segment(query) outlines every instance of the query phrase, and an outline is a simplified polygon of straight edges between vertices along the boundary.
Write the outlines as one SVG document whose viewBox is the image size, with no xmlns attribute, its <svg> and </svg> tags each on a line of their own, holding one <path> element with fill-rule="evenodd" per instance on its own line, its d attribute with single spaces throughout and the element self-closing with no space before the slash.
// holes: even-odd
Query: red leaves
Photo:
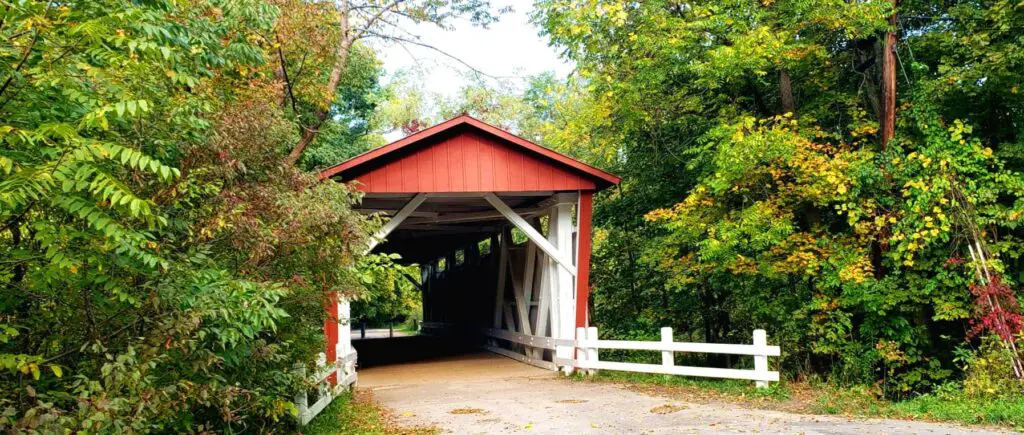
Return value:
<svg viewBox="0 0 1024 435">
<path fill-rule="evenodd" d="M 951 257 L 944 263 L 944 267 L 951 267 L 964 264 L 965 262 L 964 260 L 958 257 Z"/>
<path fill-rule="evenodd" d="M 1024 328 L 1024 317 L 1020 313 L 1018 302 L 1012 289 L 1002 281 L 1000 275 L 994 275 L 988 284 L 973 284 L 969 286 L 971 292 L 975 297 L 975 310 L 979 317 L 971 322 L 972 327 L 967 334 L 968 339 L 974 337 L 983 332 L 991 332 L 998 336 L 1005 341 L 1013 341 L 1015 336 Z"/>
</svg>

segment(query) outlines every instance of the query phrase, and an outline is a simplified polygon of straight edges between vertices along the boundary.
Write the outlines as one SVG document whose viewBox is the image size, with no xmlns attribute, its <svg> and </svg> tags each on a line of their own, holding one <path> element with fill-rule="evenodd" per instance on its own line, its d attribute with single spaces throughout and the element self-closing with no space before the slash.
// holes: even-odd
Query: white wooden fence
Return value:
<svg viewBox="0 0 1024 435">
<path fill-rule="evenodd" d="M 780 346 L 768 346 L 765 331 L 760 329 L 753 331 L 753 344 L 723 344 L 674 342 L 671 328 L 661 328 L 661 341 L 643 341 L 599 340 L 597 327 L 576 328 L 576 340 L 561 340 L 548 337 L 539 337 L 497 329 L 484 330 L 485 336 L 533 348 L 554 350 L 558 346 L 572 346 L 576 348 L 575 359 L 561 359 L 556 357 L 552 362 L 524 355 L 508 349 L 491 345 L 484 348 L 525 363 L 554 370 L 567 366 L 582 370 L 588 374 L 593 374 L 598 370 L 609 370 L 676 375 L 732 379 L 753 380 L 758 388 L 766 388 L 769 382 L 779 382 L 779 372 L 768 370 L 768 356 L 781 356 Z M 675 352 L 744 355 L 754 357 L 754 366 L 753 370 L 684 366 L 675 365 Z M 655 351 L 661 352 L 662 363 L 656 364 L 604 361 L 599 358 L 600 349 Z"/>
<path fill-rule="evenodd" d="M 336 361 L 328 362 L 325 354 L 321 353 L 317 361 L 316 372 L 311 380 L 317 390 L 317 401 L 309 405 L 308 391 L 303 390 L 296 394 L 295 403 L 298 413 L 297 419 L 300 425 L 305 425 L 327 407 L 338 393 L 348 389 L 356 383 L 358 378 L 356 371 L 357 353 L 351 343 L 350 305 L 347 300 L 341 299 L 338 303 L 338 341 L 335 346 Z M 300 363 L 295 370 L 301 375 L 305 376 L 305 367 Z M 336 384 L 332 386 L 330 380 L 331 374 L 336 374 Z"/>
<path fill-rule="evenodd" d="M 347 389 L 357 381 L 358 377 L 355 368 L 357 353 L 353 351 L 343 358 L 339 358 L 335 365 L 327 366 L 323 357 L 318 362 L 318 371 L 312 379 L 317 389 L 317 400 L 312 404 L 308 404 L 308 393 L 304 390 L 296 395 L 295 402 L 298 412 L 298 420 L 301 425 L 305 425 L 327 407 L 338 393 Z M 329 380 L 330 376 L 336 373 L 338 381 L 336 386 L 332 386 Z M 300 365 L 295 368 L 301 374 L 305 374 L 305 368 Z"/>
</svg>

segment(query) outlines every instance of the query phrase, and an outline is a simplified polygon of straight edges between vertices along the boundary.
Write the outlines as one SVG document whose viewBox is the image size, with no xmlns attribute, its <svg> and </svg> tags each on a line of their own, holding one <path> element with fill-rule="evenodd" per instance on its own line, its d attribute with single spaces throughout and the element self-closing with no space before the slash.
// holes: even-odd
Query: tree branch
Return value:
<svg viewBox="0 0 1024 435">
<path fill-rule="evenodd" d="M 439 48 L 429 44 L 415 40 L 393 35 L 385 35 L 374 32 L 369 32 L 369 35 L 386 40 L 390 40 L 395 42 L 414 45 L 434 51 L 459 63 L 479 75 L 497 80 L 511 78 L 513 77 L 491 75 L 477 68 L 460 58 Z"/>
</svg>

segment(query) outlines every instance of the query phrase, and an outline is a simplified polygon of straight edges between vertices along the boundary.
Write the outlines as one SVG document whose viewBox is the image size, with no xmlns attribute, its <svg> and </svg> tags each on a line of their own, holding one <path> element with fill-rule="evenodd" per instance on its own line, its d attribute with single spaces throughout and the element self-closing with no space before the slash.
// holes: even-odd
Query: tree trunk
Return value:
<svg viewBox="0 0 1024 435">
<path fill-rule="evenodd" d="M 755 105 L 759 113 L 766 118 L 775 115 L 769 109 L 764 100 L 763 94 L 759 88 L 756 81 L 752 78 L 748 76 L 746 79 L 746 84 L 754 99 Z"/>
<path fill-rule="evenodd" d="M 783 110 L 783 113 L 795 114 L 796 113 L 794 96 L 793 95 L 791 78 L 788 72 L 782 69 L 779 74 L 779 83 L 780 97 Z"/>
<path fill-rule="evenodd" d="M 287 165 L 292 166 L 298 161 L 302 154 L 318 135 L 319 131 L 330 112 L 330 106 L 334 101 L 337 87 L 341 77 L 347 66 L 350 50 L 354 40 L 351 36 L 349 26 L 349 0 L 340 0 L 340 11 L 339 24 L 341 32 L 341 39 L 335 53 L 335 62 L 331 72 L 327 86 L 329 94 L 328 101 L 324 108 L 316 108 L 316 115 L 311 123 L 303 128 L 301 137 L 289 154 L 286 160 Z"/>
<path fill-rule="evenodd" d="M 895 112 L 896 108 L 896 36 L 897 14 L 895 9 L 898 5 L 899 0 L 891 0 L 894 9 L 889 21 L 891 27 L 890 31 L 886 33 L 882 53 L 882 81 L 881 98 L 882 112 L 880 120 L 881 133 L 880 137 L 881 149 L 884 151 L 894 134 L 896 118 Z"/>
</svg>

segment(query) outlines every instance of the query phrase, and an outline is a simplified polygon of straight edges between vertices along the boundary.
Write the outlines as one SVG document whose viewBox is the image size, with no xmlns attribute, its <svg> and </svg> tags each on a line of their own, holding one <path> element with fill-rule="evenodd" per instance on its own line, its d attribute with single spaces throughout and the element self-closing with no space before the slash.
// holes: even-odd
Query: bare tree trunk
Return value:
<svg viewBox="0 0 1024 435">
<path fill-rule="evenodd" d="M 349 26 L 349 15 L 350 9 L 348 0 L 340 0 L 340 11 L 339 24 L 341 32 L 341 38 L 335 53 L 335 62 L 328 80 L 327 88 L 329 93 L 328 103 L 325 107 L 317 109 L 316 115 L 310 124 L 303 127 L 302 135 L 287 157 L 286 164 L 290 166 L 295 164 L 305 150 L 317 136 L 330 111 L 330 103 L 333 103 L 334 98 L 338 84 L 343 73 L 347 68 L 348 61 L 351 47 L 354 41 Z"/>
<path fill-rule="evenodd" d="M 783 112 L 784 113 L 796 114 L 795 104 L 795 100 L 793 95 L 791 78 L 788 72 L 782 69 L 779 74 L 779 84 L 780 96 Z"/>
<path fill-rule="evenodd" d="M 895 10 L 900 0 L 891 0 L 894 9 L 889 21 L 891 27 L 890 31 L 886 33 L 882 53 L 882 87 L 881 91 L 882 107 L 882 115 L 880 119 L 881 135 L 881 149 L 884 151 L 894 134 L 896 118 L 895 112 L 896 108 L 896 36 L 897 14 Z"/>
</svg>

